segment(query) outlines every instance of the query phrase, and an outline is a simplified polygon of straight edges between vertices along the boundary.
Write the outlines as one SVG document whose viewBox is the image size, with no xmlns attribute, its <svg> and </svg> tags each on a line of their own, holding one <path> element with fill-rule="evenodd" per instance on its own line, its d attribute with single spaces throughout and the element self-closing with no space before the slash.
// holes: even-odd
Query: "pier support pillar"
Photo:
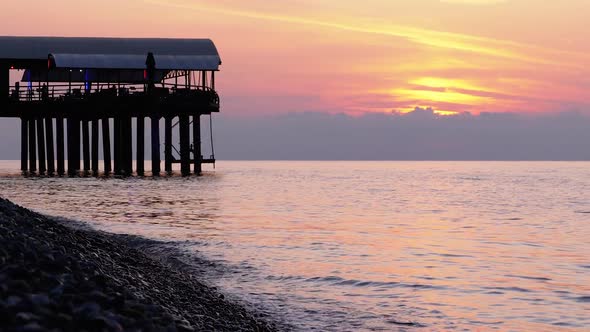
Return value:
<svg viewBox="0 0 590 332">
<path fill-rule="evenodd" d="M 47 163 L 47 171 L 49 175 L 54 175 L 55 171 L 54 143 L 53 126 L 53 121 L 52 117 L 46 117 L 45 120 L 46 143 Z"/>
<path fill-rule="evenodd" d="M 99 120 L 94 118 L 91 122 L 91 155 L 92 165 L 91 169 L 94 175 L 98 175 L 99 171 Z"/>
<path fill-rule="evenodd" d="M 151 148 L 152 170 L 152 176 L 159 176 L 161 171 L 160 160 L 160 136 L 159 117 L 153 116 L 151 119 Z"/>
<path fill-rule="evenodd" d="M 28 138 L 29 146 L 29 170 L 32 174 L 33 173 L 37 171 L 36 160 L 36 131 L 35 120 L 32 118 L 28 120 L 28 127 L 29 127 L 28 131 L 29 139 Z"/>
<path fill-rule="evenodd" d="M 201 148 L 201 141 L 200 114 L 194 114 L 193 117 L 193 139 L 194 169 L 194 173 L 199 176 L 202 172 L 202 162 L 201 157 L 202 153 Z"/>
<path fill-rule="evenodd" d="M 37 151 L 38 153 L 39 167 L 39 173 L 43 175 L 46 171 L 45 148 L 45 140 L 44 127 L 43 118 L 36 118 L 37 132 L 37 143 L 38 147 Z"/>
<path fill-rule="evenodd" d="M 184 177 L 190 175 L 190 132 L 189 115 L 180 115 L 179 118 L 180 145 L 181 163 L 181 172 Z"/>
<path fill-rule="evenodd" d="M 145 138 L 145 122 L 143 116 L 138 116 L 136 122 L 137 120 L 137 127 L 136 125 L 137 130 L 136 147 L 136 164 L 137 175 L 143 176 L 145 172 L 144 163 L 145 146 L 144 142 Z"/>
<path fill-rule="evenodd" d="M 120 175 L 122 167 L 121 164 L 121 118 L 117 116 L 118 117 L 114 117 L 114 124 L 113 128 L 114 136 L 114 152 L 114 175 Z"/>
<path fill-rule="evenodd" d="M 67 125 L 68 149 L 68 173 L 70 176 L 74 176 L 78 174 L 80 170 L 80 119 L 68 118 L 67 121 Z"/>
<path fill-rule="evenodd" d="M 70 118 L 66 118 L 66 125 L 67 147 L 67 159 L 68 165 L 67 169 L 68 175 L 73 176 L 75 172 L 74 167 L 74 162 L 75 154 L 73 150 L 74 150 L 73 133 L 72 134 L 74 127 L 73 122 L 74 120 Z"/>
<path fill-rule="evenodd" d="M 122 123 L 123 145 L 123 168 L 125 176 L 131 176 L 133 173 L 133 150 L 132 143 L 133 145 L 132 138 L 132 120 L 131 116 L 125 116 Z"/>
<path fill-rule="evenodd" d="M 28 119 L 24 118 L 21 118 L 21 171 L 26 172 L 28 169 L 28 128 L 29 124 L 28 123 Z"/>
<path fill-rule="evenodd" d="M 90 146 L 89 125 L 89 121 L 87 120 L 82 120 L 82 137 L 83 165 L 83 170 L 87 173 L 90 169 Z"/>
<path fill-rule="evenodd" d="M 74 155 L 75 157 L 73 163 L 74 161 L 74 170 L 78 175 L 82 168 L 81 165 L 81 157 L 80 159 L 81 151 L 81 142 L 80 137 L 81 133 L 80 128 L 81 124 L 81 120 L 79 119 L 74 119 L 73 122 L 74 128 L 73 132 L 74 142 Z"/>
<path fill-rule="evenodd" d="M 111 153 L 110 134 L 110 130 L 109 117 L 102 119 L 102 128 L 103 150 L 104 170 L 104 174 L 108 176 L 112 170 L 111 165 Z"/>
<path fill-rule="evenodd" d="M 57 173 L 61 176 L 65 174 L 65 165 L 64 142 L 65 144 L 64 135 L 64 127 L 63 118 L 58 116 L 56 119 L 56 133 L 57 167 Z"/>
<path fill-rule="evenodd" d="M 166 173 L 172 173 L 172 118 L 170 117 L 165 117 L 165 169 Z"/>
</svg>

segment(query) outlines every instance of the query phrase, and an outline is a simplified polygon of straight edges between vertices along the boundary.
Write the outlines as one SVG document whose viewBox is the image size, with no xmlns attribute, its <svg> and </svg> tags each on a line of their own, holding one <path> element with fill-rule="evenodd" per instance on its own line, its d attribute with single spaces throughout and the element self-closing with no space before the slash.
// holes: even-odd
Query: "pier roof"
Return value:
<svg viewBox="0 0 590 332">
<path fill-rule="evenodd" d="M 154 54 L 157 69 L 180 70 L 218 70 L 221 60 L 216 47 L 210 39 L 173 39 L 151 38 L 95 38 L 73 37 L 0 37 L 0 60 L 9 61 L 46 61 L 50 55 L 54 58 L 56 65 L 61 68 L 128 69 L 138 69 L 145 68 L 146 55 L 150 52 Z"/>
</svg>

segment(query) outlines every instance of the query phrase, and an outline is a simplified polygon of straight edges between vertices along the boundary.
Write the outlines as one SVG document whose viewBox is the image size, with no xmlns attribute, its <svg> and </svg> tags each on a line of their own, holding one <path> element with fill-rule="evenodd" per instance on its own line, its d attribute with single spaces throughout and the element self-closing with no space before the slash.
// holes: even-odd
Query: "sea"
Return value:
<svg viewBox="0 0 590 332">
<path fill-rule="evenodd" d="M 115 233 L 133 234 L 171 244 L 186 253 L 207 260 L 215 267 L 206 281 L 237 301 L 268 314 L 296 331 L 590 331 L 590 162 L 510 162 L 270 161 L 218 161 L 216 169 L 208 168 L 202 177 L 62 178 L 21 176 L 18 161 L 2 161 L 0 165 L 0 195 L 28 208 L 46 214 L 86 222 L 94 228 Z"/>
</svg>

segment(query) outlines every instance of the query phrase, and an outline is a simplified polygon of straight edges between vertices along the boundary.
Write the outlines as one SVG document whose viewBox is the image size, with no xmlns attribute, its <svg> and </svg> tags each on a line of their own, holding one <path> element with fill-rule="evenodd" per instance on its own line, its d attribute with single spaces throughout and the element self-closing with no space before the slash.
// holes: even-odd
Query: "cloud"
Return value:
<svg viewBox="0 0 590 332">
<path fill-rule="evenodd" d="M 588 145 L 590 141 L 590 117 L 574 112 L 535 116 L 520 114 L 494 113 L 483 113 L 479 115 L 464 113 L 452 116 L 440 116 L 432 108 L 417 108 L 412 112 L 405 114 L 394 112 L 387 114 L 368 114 L 361 116 L 351 116 L 343 114 L 305 113 L 296 113 L 272 117 L 240 119 L 222 116 L 215 121 L 216 150 L 220 159 L 231 159 L 362 160 L 590 160 Z"/>
<path fill-rule="evenodd" d="M 201 2 L 197 3 L 184 1 L 143 0 L 149 3 L 164 6 L 224 15 L 287 23 L 320 27 L 352 32 L 403 38 L 415 43 L 431 47 L 460 51 L 539 64 L 553 64 L 555 63 L 542 57 L 537 53 L 533 56 L 524 50 L 533 48 L 534 50 L 553 53 L 564 53 L 560 50 L 547 50 L 534 46 L 515 42 L 465 34 L 432 30 L 408 26 L 396 25 L 373 17 L 369 18 L 357 17 L 326 18 L 318 17 L 307 17 L 240 8 L 236 5 L 232 6 L 213 4 Z M 487 1 L 466 1 L 474 3 Z"/>
</svg>

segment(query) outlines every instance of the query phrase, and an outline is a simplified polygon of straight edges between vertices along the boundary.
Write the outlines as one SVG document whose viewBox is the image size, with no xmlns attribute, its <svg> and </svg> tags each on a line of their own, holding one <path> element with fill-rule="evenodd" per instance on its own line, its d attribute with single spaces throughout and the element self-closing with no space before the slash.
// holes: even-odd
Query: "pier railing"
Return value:
<svg viewBox="0 0 590 332">
<path fill-rule="evenodd" d="M 148 96 L 148 90 L 146 85 L 128 84 L 96 84 L 89 86 L 85 84 L 58 84 L 50 83 L 49 85 L 45 84 L 25 87 L 17 85 L 10 86 L 10 91 L 8 99 L 10 103 L 47 102 L 72 101 L 111 101 L 142 98 Z M 152 97 L 155 97 L 164 101 L 185 102 L 193 102 L 199 104 L 206 104 L 212 107 L 219 107 L 220 101 L 219 96 L 215 90 L 207 86 L 187 86 L 165 83 L 161 83 L 154 87 L 150 93 Z"/>
</svg>

